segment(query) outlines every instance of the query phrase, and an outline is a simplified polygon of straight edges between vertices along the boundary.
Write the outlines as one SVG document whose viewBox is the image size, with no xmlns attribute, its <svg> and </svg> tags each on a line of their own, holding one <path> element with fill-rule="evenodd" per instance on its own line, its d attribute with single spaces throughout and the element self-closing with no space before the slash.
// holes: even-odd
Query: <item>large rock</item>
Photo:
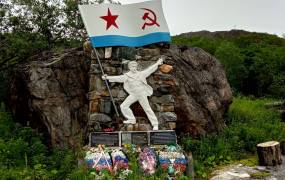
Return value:
<svg viewBox="0 0 285 180">
<path fill-rule="evenodd" d="M 90 56 L 86 57 L 81 49 L 71 49 L 59 54 L 48 52 L 30 58 L 28 62 L 20 66 L 11 80 L 10 95 L 10 106 L 14 115 L 20 122 L 29 124 L 45 134 L 47 142 L 54 146 L 64 147 L 69 146 L 76 146 L 80 141 L 80 137 L 88 137 L 88 130 L 102 128 L 105 122 L 98 122 L 97 118 L 106 120 L 109 128 L 110 118 L 102 114 L 96 114 L 88 121 L 90 112 L 95 113 L 104 113 L 111 117 L 115 116 L 108 100 L 108 93 L 105 88 L 99 77 L 101 76 L 97 66 L 93 66 L 90 70 Z M 174 68 L 166 74 L 159 74 L 158 71 L 148 79 L 150 84 L 154 89 L 154 95 L 150 100 L 152 107 L 156 107 L 160 113 L 171 112 L 164 115 L 162 122 L 171 123 L 171 129 L 176 128 L 177 132 L 185 133 L 194 136 L 199 136 L 220 131 L 225 127 L 223 117 L 229 106 L 232 100 L 232 94 L 223 69 L 221 64 L 213 57 L 201 49 L 197 48 L 171 46 L 169 49 L 155 46 L 151 46 L 146 48 L 119 48 L 113 49 L 111 59 L 103 62 L 111 65 L 115 63 L 114 67 L 120 68 L 124 66 L 118 62 L 123 59 L 133 59 L 136 55 L 140 56 L 140 61 L 155 61 L 162 55 L 166 57 L 165 63 Z M 118 105 L 126 95 L 122 88 L 122 85 L 115 85 L 111 84 L 115 94 Z M 119 73 L 113 68 L 108 68 L 109 73 Z M 104 52 L 102 48 L 98 50 L 103 56 Z M 140 114 L 141 109 L 137 108 L 136 113 Z M 89 78 L 94 76 L 94 84 Z M 147 130 L 151 127 L 140 127 Z M 162 124 L 161 127 L 168 127 Z"/>
<path fill-rule="evenodd" d="M 15 73 L 12 82 L 10 89 L 10 106 L 15 117 L 20 121 L 24 123 L 28 122 L 32 127 L 36 128 L 42 133 L 44 133 L 46 142 L 54 146 L 62 147 L 75 146 L 80 142 L 80 137 L 86 133 L 88 116 L 88 101 L 87 96 L 89 80 L 88 74 L 90 63 L 81 49 L 71 49 L 59 54 L 55 53 L 44 53 L 30 58 L 28 63 L 21 65 Z"/>
<path fill-rule="evenodd" d="M 166 54 L 168 58 L 168 62 L 173 64 L 175 70 L 174 74 L 179 84 L 173 92 L 175 103 L 175 113 L 178 115 L 177 120 L 177 128 L 181 132 L 189 134 L 192 136 L 200 136 L 209 133 L 221 131 L 226 126 L 223 117 L 232 101 L 232 93 L 223 68 L 218 60 L 200 48 L 193 48 L 182 46 L 184 47 L 172 47 Z"/>
</svg>

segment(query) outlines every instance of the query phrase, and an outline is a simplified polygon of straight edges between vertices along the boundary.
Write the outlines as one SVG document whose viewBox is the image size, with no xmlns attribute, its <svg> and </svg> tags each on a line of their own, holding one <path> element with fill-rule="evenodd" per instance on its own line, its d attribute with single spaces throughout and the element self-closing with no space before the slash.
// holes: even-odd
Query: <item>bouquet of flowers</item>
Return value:
<svg viewBox="0 0 285 180">
<path fill-rule="evenodd" d="M 126 169 L 130 168 L 129 167 L 128 160 L 126 156 L 121 150 L 117 149 L 115 149 L 111 154 L 112 159 L 113 163 L 113 168 L 115 172 L 119 170 Z"/>
<path fill-rule="evenodd" d="M 87 152 L 85 158 L 86 163 L 89 168 L 93 168 L 98 171 L 105 170 L 112 171 L 112 163 L 110 155 L 107 153 L 109 152 L 105 152 L 102 146 L 98 146 L 98 148 L 92 148 L 88 151 Z"/>
<path fill-rule="evenodd" d="M 142 171 L 146 174 L 150 175 L 155 173 L 157 162 L 156 155 L 153 149 L 149 148 L 150 147 L 146 147 L 144 148 L 143 149 L 141 153 L 140 151 L 139 158 L 139 164 Z"/>
<path fill-rule="evenodd" d="M 171 174 L 184 173 L 186 170 L 187 164 L 187 160 L 185 156 L 180 148 L 175 146 L 168 146 L 162 150 L 158 152 L 158 157 L 160 165 L 163 169 L 168 170 L 168 173 Z"/>
</svg>

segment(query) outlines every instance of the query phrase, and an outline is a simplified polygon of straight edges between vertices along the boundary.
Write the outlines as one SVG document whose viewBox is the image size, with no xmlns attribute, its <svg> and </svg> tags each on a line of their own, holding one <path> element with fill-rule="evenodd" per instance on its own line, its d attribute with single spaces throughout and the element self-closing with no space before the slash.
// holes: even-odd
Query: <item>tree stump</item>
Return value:
<svg viewBox="0 0 285 180">
<path fill-rule="evenodd" d="M 280 143 L 276 141 L 271 141 L 267 142 L 261 143 L 257 145 L 257 151 L 259 160 L 259 164 L 263 166 L 274 166 L 282 163 L 280 145 Z"/>
<path fill-rule="evenodd" d="M 285 155 L 285 140 L 284 140 L 280 142 L 280 146 L 282 155 Z"/>
</svg>

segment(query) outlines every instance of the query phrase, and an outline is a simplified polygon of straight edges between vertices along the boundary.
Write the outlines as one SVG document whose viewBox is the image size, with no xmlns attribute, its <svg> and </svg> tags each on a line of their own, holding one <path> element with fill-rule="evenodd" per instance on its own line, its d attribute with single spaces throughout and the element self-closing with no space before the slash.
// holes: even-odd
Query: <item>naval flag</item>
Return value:
<svg viewBox="0 0 285 180">
<path fill-rule="evenodd" d="M 168 42 L 171 40 L 169 30 L 165 19 L 163 13 L 161 0 L 155 0 L 146 2 L 124 5 L 113 4 L 87 5 L 79 5 L 79 9 L 88 34 L 92 43 L 93 47 L 122 46 L 136 47 L 159 42 Z"/>
</svg>

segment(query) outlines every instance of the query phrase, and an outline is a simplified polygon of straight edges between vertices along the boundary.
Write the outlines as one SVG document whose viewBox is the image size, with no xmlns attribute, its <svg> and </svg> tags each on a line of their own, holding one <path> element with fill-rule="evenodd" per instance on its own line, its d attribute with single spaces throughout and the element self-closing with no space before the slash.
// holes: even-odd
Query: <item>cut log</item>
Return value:
<svg viewBox="0 0 285 180">
<path fill-rule="evenodd" d="M 285 140 L 284 140 L 280 142 L 280 146 L 282 155 L 285 155 Z"/>
<path fill-rule="evenodd" d="M 259 164 L 262 166 L 275 166 L 282 163 L 281 153 L 280 144 L 279 142 L 275 141 L 271 141 L 267 142 L 261 143 L 257 145 L 257 151 L 259 160 Z"/>
</svg>

